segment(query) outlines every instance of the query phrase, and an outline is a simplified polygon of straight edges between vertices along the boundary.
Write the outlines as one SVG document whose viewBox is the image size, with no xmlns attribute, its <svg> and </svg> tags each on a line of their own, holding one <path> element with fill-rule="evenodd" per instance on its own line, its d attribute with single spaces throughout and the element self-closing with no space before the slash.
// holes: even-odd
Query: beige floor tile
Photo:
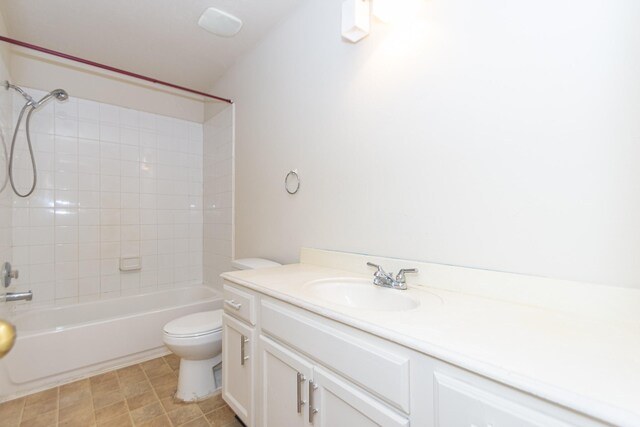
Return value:
<svg viewBox="0 0 640 427">
<path fill-rule="evenodd" d="M 60 390 L 59 401 L 59 408 L 65 408 L 72 405 L 85 402 L 92 402 L 92 396 L 91 392 L 89 388 L 83 388 L 73 391 L 64 391 Z"/>
<path fill-rule="evenodd" d="M 19 413 L 16 417 L 16 415 L 10 417 L 0 418 L 0 427 L 18 427 L 20 424 L 20 416 Z"/>
<path fill-rule="evenodd" d="M 144 393 L 133 396 L 126 399 L 130 411 L 132 411 L 139 408 L 150 404 L 155 402 L 159 402 L 159 401 L 154 391 L 151 391 Z"/>
<path fill-rule="evenodd" d="M 146 422 L 165 414 L 164 409 L 158 400 L 156 402 L 146 406 L 139 408 L 135 410 L 131 411 L 131 417 L 135 425 Z"/>
<path fill-rule="evenodd" d="M 178 426 L 199 417 L 203 415 L 202 412 L 198 406 L 193 404 L 187 404 L 179 408 L 166 413 L 174 426 Z"/>
<path fill-rule="evenodd" d="M 139 368 L 139 370 L 135 373 L 123 376 L 119 376 L 119 380 L 121 387 L 125 387 L 125 386 L 141 382 L 147 380 L 147 377 L 143 371 Z"/>
<path fill-rule="evenodd" d="M 177 386 L 178 378 L 175 374 L 171 373 L 166 373 L 166 374 L 159 376 L 150 378 L 149 382 L 155 387 L 161 386 L 166 384 L 170 384 L 175 385 Z"/>
<path fill-rule="evenodd" d="M 133 365 L 119 369 L 116 372 L 119 378 L 123 378 L 131 376 L 139 375 L 139 374 L 143 373 L 143 371 L 140 365 L 136 364 L 137 365 Z"/>
<path fill-rule="evenodd" d="M 114 404 L 95 410 L 95 418 L 97 422 L 103 422 L 121 415 L 127 413 L 128 411 L 127 405 L 123 400 Z"/>
<path fill-rule="evenodd" d="M 203 416 L 200 417 L 181 425 L 180 427 L 210 427 L 210 425 L 206 418 Z"/>
<path fill-rule="evenodd" d="M 165 366 L 166 364 L 163 358 L 156 358 L 158 359 L 154 359 L 141 363 L 140 366 L 146 373 L 149 370 L 158 368 L 162 366 Z"/>
<path fill-rule="evenodd" d="M 0 404 L 0 427 L 12 427 L 17 426 L 20 422 L 22 412 L 26 398 L 20 398 L 5 402 Z"/>
<path fill-rule="evenodd" d="M 170 355 L 68 384 L 29 396 L 0 404 L 0 427 L 17 427 L 22 426 L 47 427 L 124 427 L 136 425 L 138 427 L 207 427 L 211 425 L 215 427 L 243 427 L 234 418 L 234 414 L 223 400 L 220 393 L 204 401 L 196 403 L 177 402 L 174 398 L 178 377 L 170 370 L 179 364 L 179 358 Z"/>
<path fill-rule="evenodd" d="M 58 395 L 58 388 L 50 389 L 30 395 L 26 397 L 25 406 L 36 404 L 45 401 L 49 401 L 55 399 L 57 399 Z"/>
<path fill-rule="evenodd" d="M 42 413 L 34 417 L 27 419 L 23 419 L 19 427 L 49 427 L 56 426 L 57 422 L 57 411 L 54 410 L 46 413 Z"/>
<path fill-rule="evenodd" d="M 95 396 L 103 394 L 107 394 L 116 391 L 120 390 L 120 385 L 116 376 L 115 378 L 108 379 L 91 385 L 91 393 Z"/>
<path fill-rule="evenodd" d="M 96 376 L 90 377 L 89 380 L 91 385 L 98 384 L 102 382 L 111 380 L 117 378 L 117 375 L 115 371 L 111 371 Z"/>
<path fill-rule="evenodd" d="M 72 393 L 76 392 L 80 390 L 89 389 L 90 385 L 89 378 L 80 380 L 67 384 L 60 386 L 59 389 L 60 396 L 68 393 Z"/>
<path fill-rule="evenodd" d="M 145 372 L 149 379 L 167 374 L 173 374 L 173 370 L 166 364 L 153 368 L 146 370 L 145 371 Z"/>
<path fill-rule="evenodd" d="M 162 416 L 155 418 L 151 420 L 138 425 L 136 426 L 139 427 L 172 427 L 172 425 L 170 421 L 166 415 L 162 415 Z"/>
<path fill-rule="evenodd" d="M 166 412 L 170 412 L 176 409 L 178 409 L 188 405 L 182 402 L 177 401 L 173 398 L 171 397 L 167 397 L 169 398 L 165 398 L 161 399 L 161 403 L 165 409 Z"/>
<path fill-rule="evenodd" d="M 222 398 L 222 393 L 219 393 L 206 400 L 199 402 L 198 405 L 205 414 L 214 410 L 222 407 L 226 405 L 226 404 Z"/>
<path fill-rule="evenodd" d="M 152 391 L 151 384 L 146 380 L 136 383 L 127 385 L 122 387 L 122 392 L 126 399 L 127 398 L 132 397 L 140 394 Z"/>
<path fill-rule="evenodd" d="M 53 411 L 57 417 L 58 404 L 57 393 L 56 393 L 55 397 L 50 397 L 46 400 L 38 400 L 29 404 L 29 397 L 27 397 L 27 401 L 23 410 L 22 421 L 28 420 L 39 416 L 46 413 Z"/>
<path fill-rule="evenodd" d="M 133 426 L 129 413 L 126 413 L 111 419 L 97 423 L 98 427 L 128 427 Z"/>
<path fill-rule="evenodd" d="M 177 389 L 177 385 L 176 385 L 170 383 L 159 386 L 154 386 L 154 389 L 159 399 L 170 398 L 174 399 L 173 398 L 175 395 Z"/>
<path fill-rule="evenodd" d="M 93 395 L 93 402 L 95 410 L 97 410 L 116 403 L 124 400 L 124 397 L 119 390 L 110 393 L 98 395 L 98 396 Z"/>
<path fill-rule="evenodd" d="M 213 427 L 222 427 L 232 422 L 235 418 L 235 413 L 227 406 L 223 407 L 215 410 L 205 415 L 207 419 Z"/>
<path fill-rule="evenodd" d="M 169 354 L 171 355 L 164 356 L 164 359 L 167 364 L 171 369 L 175 371 L 175 370 L 179 369 L 180 362 L 180 358 L 173 354 Z"/>
<path fill-rule="evenodd" d="M 64 421 L 75 418 L 81 417 L 87 415 L 85 414 L 93 415 L 93 405 L 91 400 L 79 401 L 81 402 L 74 403 L 63 408 L 59 408 L 58 413 L 58 418 L 60 421 Z"/>
<path fill-rule="evenodd" d="M 83 412 L 72 418 L 63 421 L 59 419 L 59 427 L 87 427 L 95 425 L 95 420 L 93 412 Z"/>
</svg>

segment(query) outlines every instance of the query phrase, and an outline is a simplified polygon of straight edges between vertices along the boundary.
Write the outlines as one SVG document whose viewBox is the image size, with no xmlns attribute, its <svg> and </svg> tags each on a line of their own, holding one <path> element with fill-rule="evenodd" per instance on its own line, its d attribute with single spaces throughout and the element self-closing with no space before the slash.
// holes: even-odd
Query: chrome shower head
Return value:
<svg viewBox="0 0 640 427">
<path fill-rule="evenodd" d="M 55 89 L 43 97 L 41 100 L 34 104 L 34 108 L 36 108 L 36 109 L 40 107 L 50 99 L 53 97 L 57 100 L 61 102 L 66 101 L 69 97 L 68 93 L 65 90 L 61 89 Z"/>
</svg>

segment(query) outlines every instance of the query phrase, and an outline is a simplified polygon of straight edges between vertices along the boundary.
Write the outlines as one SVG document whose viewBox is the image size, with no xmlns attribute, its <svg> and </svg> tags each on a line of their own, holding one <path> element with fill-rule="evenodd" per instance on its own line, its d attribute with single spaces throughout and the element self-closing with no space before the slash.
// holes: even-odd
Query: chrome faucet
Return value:
<svg viewBox="0 0 640 427">
<path fill-rule="evenodd" d="M 392 273 L 387 273 L 383 270 L 381 266 L 367 261 L 367 265 L 373 267 L 377 268 L 377 270 L 374 274 L 373 284 L 378 286 L 401 290 L 406 290 L 407 288 L 405 273 L 418 273 L 418 269 L 414 268 L 406 269 L 400 269 L 395 278 L 394 278 Z"/>
<path fill-rule="evenodd" d="M 5 302 L 11 302 L 23 300 L 30 301 L 34 298 L 33 297 L 32 291 L 29 291 L 25 292 L 7 293 L 3 295 L 0 295 L 0 302 L 3 298 Z"/>
</svg>

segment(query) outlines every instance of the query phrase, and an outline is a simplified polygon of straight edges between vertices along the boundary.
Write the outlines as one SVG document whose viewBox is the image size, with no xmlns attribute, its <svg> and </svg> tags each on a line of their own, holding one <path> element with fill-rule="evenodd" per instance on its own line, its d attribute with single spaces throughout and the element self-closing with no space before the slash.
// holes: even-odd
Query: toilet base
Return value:
<svg viewBox="0 0 640 427">
<path fill-rule="evenodd" d="M 181 359 L 177 391 L 175 397 L 179 400 L 186 402 L 191 402 L 201 400 L 206 398 L 213 394 L 218 388 L 215 380 L 213 368 L 221 362 L 221 354 L 213 358 L 204 360 L 193 360 Z"/>
</svg>

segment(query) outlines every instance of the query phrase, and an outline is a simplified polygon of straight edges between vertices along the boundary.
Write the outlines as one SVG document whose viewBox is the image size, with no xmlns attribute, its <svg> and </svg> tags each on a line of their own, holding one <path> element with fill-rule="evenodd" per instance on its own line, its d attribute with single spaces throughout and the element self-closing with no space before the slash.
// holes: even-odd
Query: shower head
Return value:
<svg viewBox="0 0 640 427">
<path fill-rule="evenodd" d="M 65 90 L 61 89 L 55 89 L 46 95 L 39 101 L 38 102 L 33 104 L 34 108 L 36 108 L 36 109 L 40 107 L 50 99 L 52 98 L 52 97 L 61 102 L 66 101 L 69 97 L 68 93 Z"/>
</svg>

